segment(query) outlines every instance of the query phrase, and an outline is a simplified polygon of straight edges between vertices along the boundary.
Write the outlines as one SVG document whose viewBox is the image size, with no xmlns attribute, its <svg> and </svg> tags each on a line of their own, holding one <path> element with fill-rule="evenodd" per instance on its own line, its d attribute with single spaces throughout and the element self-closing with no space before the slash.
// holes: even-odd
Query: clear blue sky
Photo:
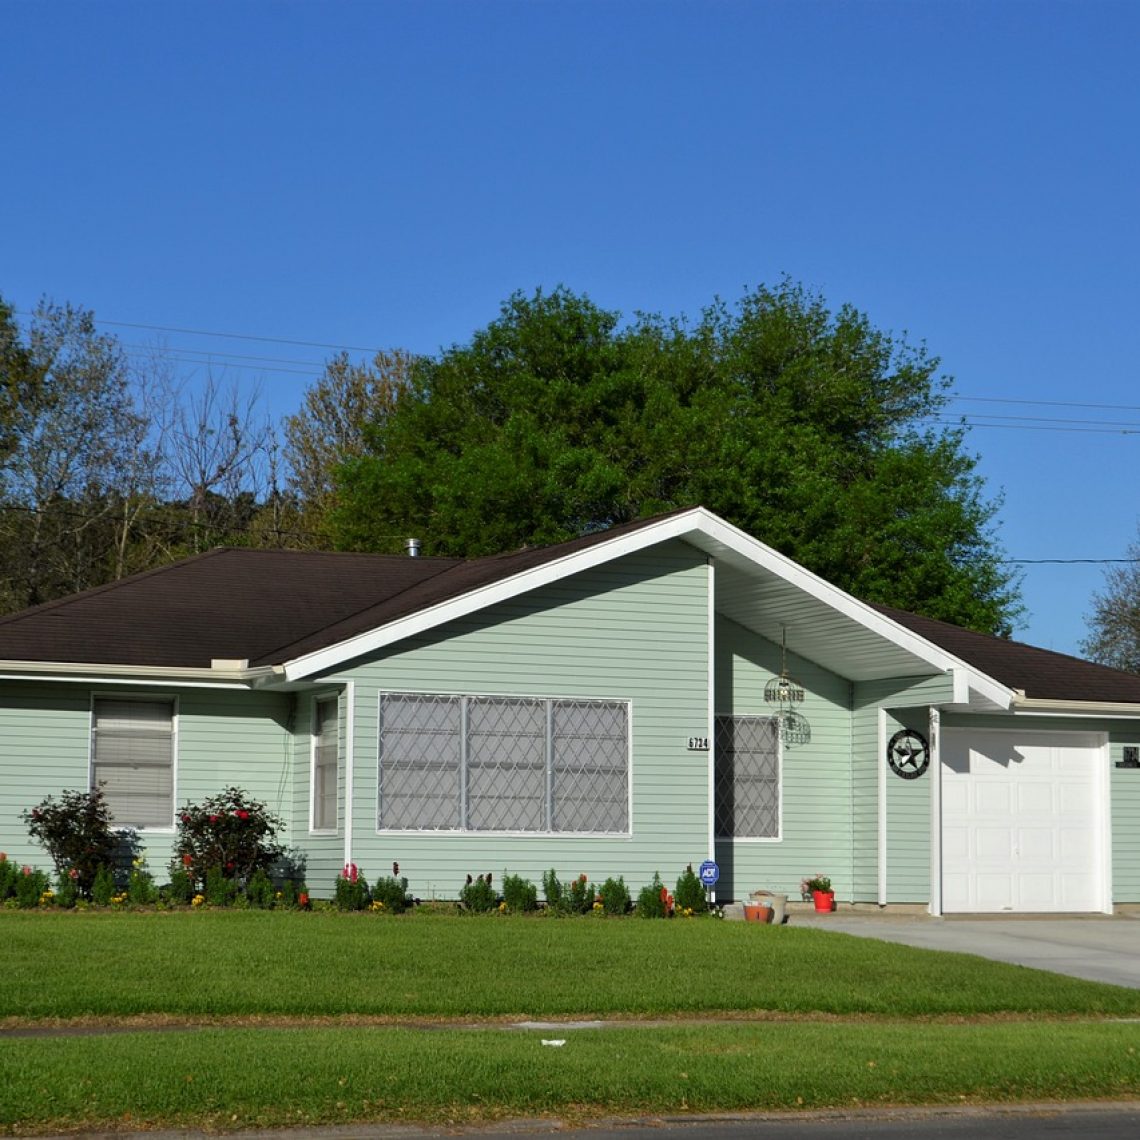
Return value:
<svg viewBox="0 0 1140 1140">
<path fill-rule="evenodd" d="M 187 371 L 205 372 L 192 351 L 269 357 L 230 363 L 226 375 L 262 384 L 276 413 L 293 411 L 328 351 L 282 341 L 436 351 L 491 321 L 508 293 L 562 283 L 611 309 L 684 314 L 787 273 L 838 303 L 852 301 L 878 325 L 926 342 L 955 381 L 955 411 L 976 424 L 969 437 L 992 495 L 1003 494 L 999 536 L 1016 559 L 1120 558 L 1136 535 L 1140 410 L 1134 339 L 1140 307 L 1140 5 L 1130 2 L 622 2 L 213 3 L 76 3 L 0 0 L 1 294 L 23 310 L 45 295 L 91 308 L 128 345 L 163 337 Z M 1075 653 L 1103 566 L 1027 565 L 1022 640 Z M 125 327 L 131 324 L 277 338 L 250 342 Z M 1109 430 L 1075 430 L 1094 419 Z"/>
</svg>

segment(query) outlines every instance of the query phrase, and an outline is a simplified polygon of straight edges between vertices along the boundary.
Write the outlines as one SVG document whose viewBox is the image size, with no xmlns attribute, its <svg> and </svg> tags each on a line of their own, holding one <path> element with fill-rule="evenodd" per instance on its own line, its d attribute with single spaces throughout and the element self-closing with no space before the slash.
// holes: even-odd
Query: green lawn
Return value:
<svg viewBox="0 0 1140 1140">
<path fill-rule="evenodd" d="M 793 926 L 778 928 L 706 920 L 539 919 L 420 914 L 385 918 L 365 914 L 260 912 L 36 913 L 0 911 L 0 1017 L 59 1018 L 145 1014 L 334 1016 L 349 1013 L 398 1016 L 521 1017 L 694 1014 L 738 1010 L 901 1016 L 990 1014 L 995 1013 L 1140 1015 L 1140 993 L 961 955 L 942 954 Z"/>
<path fill-rule="evenodd" d="M 702 921 L 564 920 L 418 914 L 401 917 L 250 912 L 80 913 L 2 911 L 0 915 L 0 1016 L 9 1033 L 0 1044 L 0 1133 L 163 1127 L 230 1129 L 309 1123 L 409 1120 L 466 1123 L 526 1114 L 581 1119 L 606 1115 L 1140 1096 L 1140 993 L 959 955 L 945 955 L 809 929 Z M 175 1021 L 176 1028 L 79 1036 L 12 1036 L 16 1027 L 137 1018 Z M 509 1018 L 670 1018 L 678 1021 L 589 1030 L 507 1028 Z M 438 1019 L 504 1019 L 503 1028 L 464 1029 L 438 1023 Z M 403 1019 L 420 1027 L 352 1023 L 352 1014 Z M 701 1025 L 683 1019 L 721 1015 L 729 1020 Z M 211 1020 L 209 1027 L 178 1026 L 178 1019 Z"/>
</svg>

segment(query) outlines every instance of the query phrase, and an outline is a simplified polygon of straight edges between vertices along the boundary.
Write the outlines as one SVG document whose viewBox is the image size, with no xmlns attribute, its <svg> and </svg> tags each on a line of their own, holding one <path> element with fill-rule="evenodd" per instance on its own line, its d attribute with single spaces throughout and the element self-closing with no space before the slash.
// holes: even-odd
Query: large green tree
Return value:
<svg viewBox="0 0 1140 1140">
<path fill-rule="evenodd" d="M 333 530 L 341 547 L 389 550 L 403 533 L 421 535 L 430 553 L 476 555 L 546 543 L 681 506 L 701 504 L 858 596 L 990 632 L 1006 633 L 1019 610 L 1017 583 L 1004 567 L 992 527 L 996 504 L 988 500 L 960 428 L 936 426 L 948 381 L 938 375 L 938 359 L 877 329 L 850 305 L 831 311 L 820 296 L 787 280 L 749 292 L 735 307 L 714 304 L 694 323 L 641 315 L 630 323 L 567 290 L 510 297 L 496 320 L 465 344 L 414 364 L 393 408 L 366 433 L 367 451 L 341 468 Z"/>
</svg>

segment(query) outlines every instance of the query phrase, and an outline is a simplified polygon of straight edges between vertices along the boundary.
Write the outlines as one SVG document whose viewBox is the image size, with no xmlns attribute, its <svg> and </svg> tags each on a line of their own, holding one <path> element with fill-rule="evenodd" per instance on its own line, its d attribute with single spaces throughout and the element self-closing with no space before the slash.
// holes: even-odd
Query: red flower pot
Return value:
<svg viewBox="0 0 1140 1140">
<path fill-rule="evenodd" d="M 746 922 L 771 923 L 773 914 L 773 908 L 769 905 L 757 903 L 746 903 L 744 906 L 744 917 Z"/>
<path fill-rule="evenodd" d="M 814 908 L 818 912 L 831 912 L 834 908 L 834 891 L 813 891 Z"/>
</svg>

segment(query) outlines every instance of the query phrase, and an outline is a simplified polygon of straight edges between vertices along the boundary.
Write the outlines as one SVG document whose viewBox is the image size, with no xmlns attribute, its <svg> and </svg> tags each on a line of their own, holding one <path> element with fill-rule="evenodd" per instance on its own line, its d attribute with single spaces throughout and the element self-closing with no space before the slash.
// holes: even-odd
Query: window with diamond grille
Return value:
<svg viewBox="0 0 1140 1140">
<path fill-rule="evenodd" d="M 337 825 L 338 704 L 337 697 L 318 699 L 314 705 L 312 734 L 312 830 L 335 830 Z"/>
<path fill-rule="evenodd" d="M 715 758 L 716 831 L 719 838 L 777 838 L 779 834 L 779 725 L 775 718 L 750 716 L 716 717 Z"/>
<path fill-rule="evenodd" d="M 379 825 L 380 829 L 444 830 L 461 826 L 460 797 L 462 700 L 458 697 L 409 695 L 383 695 L 380 702 Z"/>
<path fill-rule="evenodd" d="M 458 829 L 491 831 L 624 833 L 628 831 L 628 706 L 623 702 L 487 697 L 459 697 L 383 694 L 380 701 L 380 829 Z"/>
</svg>

